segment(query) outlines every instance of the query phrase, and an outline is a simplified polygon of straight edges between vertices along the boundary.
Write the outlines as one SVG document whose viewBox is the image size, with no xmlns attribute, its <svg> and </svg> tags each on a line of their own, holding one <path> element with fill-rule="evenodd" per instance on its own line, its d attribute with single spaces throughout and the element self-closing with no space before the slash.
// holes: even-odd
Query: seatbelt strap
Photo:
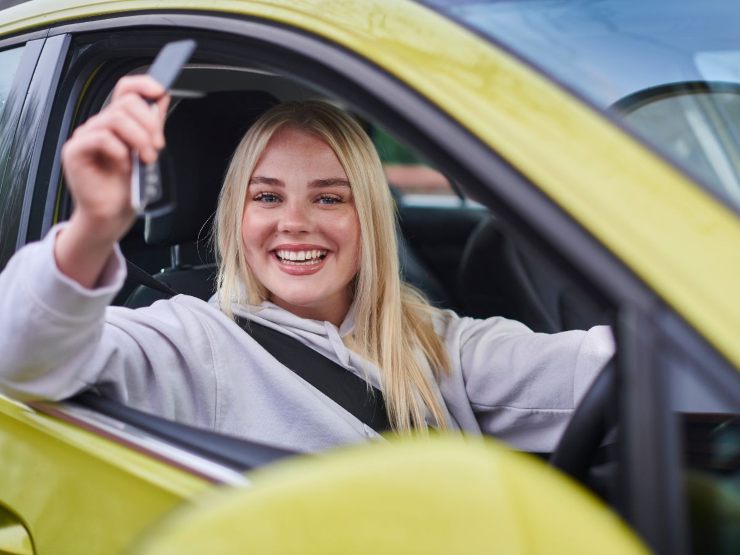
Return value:
<svg viewBox="0 0 740 555">
<path fill-rule="evenodd" d="M 236 322 L 276 359 L 303 379 L 330 398 L 361 421 L 378 432 L 390 431 L 391 429 L 382 392 L 348 370 L 292 337 L 274 329 L 244 318 L 237 317 Z"/>
<path fill-rule="evenodd" d="M 177 295 L 178 293 L 164 283 L 159 281 L 153 277 L 146 271 L 127 259 L 126 258 L 127 274 L 130 279 L 157 291 L 161 292 L 167 295 L 166 299 Z"/>
<path fill-rule="evenodd" d="M 277 360 L 364 423 L 378 432 L 390 431 L 392 428 L 388 419 L 383 394 L 376 388 L 338 364 L 297 340 L 276 330 L 238 316 L 235 321 L 266 350 Z M 165 294 L 167 299 L 179 294 L 170 287 L 154 278 L 145 271 L 130 261 L 126 260 L 128 275 L 139 283 Z"/>
</svg>

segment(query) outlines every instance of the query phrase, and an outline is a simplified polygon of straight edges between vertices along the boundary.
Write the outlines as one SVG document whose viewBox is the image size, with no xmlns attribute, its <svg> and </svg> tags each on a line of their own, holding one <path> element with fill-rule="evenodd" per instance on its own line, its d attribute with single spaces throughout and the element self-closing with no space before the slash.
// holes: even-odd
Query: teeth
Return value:
<svg viewBox="0 0 740 555">
<path fill-rule="evenodd" d="M 278 250 L 274 252 L 282 261 L 318 262 L 318 259 L 326 255 L 328 251 L 322 250 L 298 251 L 282 250 Z"/>
</svg>

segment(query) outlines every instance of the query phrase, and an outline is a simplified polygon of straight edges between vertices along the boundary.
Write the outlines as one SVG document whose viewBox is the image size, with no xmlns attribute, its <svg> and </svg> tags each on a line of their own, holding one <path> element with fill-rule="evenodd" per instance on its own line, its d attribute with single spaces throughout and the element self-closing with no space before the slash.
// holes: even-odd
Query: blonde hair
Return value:
<svg viewBox="0 0 740 555">
<path fill-rule="evenodd" d="M 257 305 L 268 299 L 269 291 L 256 279 L 247 263 L 240 233 L 249 179 L 271 137 L 282 127 L 287 126 L 313 134 L 330 146 L 336 154 L 350 182 L 360 225 L 361 242 L 359 271 L 353 282 L 355 325 L 351 340 L 351 348 L 378 366 L 389 419 L 395 431 L 427 430 L 426 414 L 427 409 L 438 428 L 446 428 L 445 411 L 433 382 L 449 371 L 447 353 L 433 327 L 432 319 L 436 310 L 416 291 L 400 280 L 394 205 L 377 152 L 371 140 L 356 121 L 340 110 L 322 101 L 283 103 L 269 110 L 250 128 L 237 147 L 227 171 L 214 222 L 214 232 L 219 268 L 217 281 L 220 309 L 233 319 L 232 303 Z"/>
</svg>

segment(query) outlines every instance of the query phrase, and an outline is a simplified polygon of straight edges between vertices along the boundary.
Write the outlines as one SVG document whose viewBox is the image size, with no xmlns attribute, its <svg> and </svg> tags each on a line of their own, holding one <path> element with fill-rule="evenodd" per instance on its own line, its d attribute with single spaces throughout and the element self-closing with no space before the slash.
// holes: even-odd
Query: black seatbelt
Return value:
<svg viewBox="0 0 740 555">
<path fill-rule="evenodd" d="M 382 392 L 343 367 L 292 337 L 271 328 L 238 316 L 235 321 L 278 361 L 333 400 L 354 416 L 378 432 L 389 431 L 391 429 Z"/>
<path fill-rule="evenodd" d="M 235 321 L 277 360 L 310 384 L 333 400 L 358 419 L 378 432 L 390 431 L 391 429 L 382 392 L 348 370 L 295 339 L 276 330 L 238 316 Z M 126 259 L 128 276 L 141 284 L 156 290 L 170 298 L 178 293 L 165 284 L 155 279 L 145 271 Z"/>
<path fill-rule="evenodd" d="M 159 281 L 153 277 L 146 271 L 127 259 L 126 258 L 127 273 L 128 277 L 138 283 L 165 294 L 169 298 L 177 295 L 178 293 L 164 283 Z"/>
</svg>

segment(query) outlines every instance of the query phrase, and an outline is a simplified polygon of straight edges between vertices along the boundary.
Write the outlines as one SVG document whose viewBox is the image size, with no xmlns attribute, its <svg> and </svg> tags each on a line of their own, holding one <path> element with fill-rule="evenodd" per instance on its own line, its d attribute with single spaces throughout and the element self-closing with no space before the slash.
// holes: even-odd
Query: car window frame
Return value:
<svg viewBox="0 0 740 555">
<path fill-rule="evenodd" d="M 271 49 L 267 59 L 287 73 L 302 75 L 306 59 L 338 73 L 323 82 L 335 84 L 331 92 L 348 99 L 364 97 L 363 108 L 377 121 L 409 143 L 420 149 L 425 156 L 441 160 L 458 183 L 465 181 L 475 183 L 468 192 L 476 196 L 489 196 L 488 185 L 497 193 L 496 204 L 507 212 L 517 211 L 525 214 L 511 220 L 518 222 L 526 219 L 527 223 L 518 227 L 524 239 L 543 246 L 543 236 L 554 238 L 555 252 L 566 252 L 602 280 L 617 288 L 625 281 L 614 278 L 616 274 L 625 275 L 626 269 L 599 246 L 592 237 L 534 186 L 530 181 L 428 101 L 376 66 L 344 48 L 302 31 L 263 21 L 228 18 L 210 15 L 180 13 L 167 15 L 123 16 L 61 26 L 51 31 L 50 36 L 65 33 L 91 33 L 113 29 L 122 32 L 127 28 L 164 26 L 182 35 L 182 28 L 201 29 L 207 32 L 215 30 L 232 36 L 239 42 L 250 40 Z M 632 292 L 624 296 L 645 300 L 651 298 L 650 294 Z M 54 222 L 47 212 L 41 234 L 45 233 Z M 540 228 L 538 237 L 528 233 L 529 227 Z M 555 220 L 562 224 L 555 229 L 546 227 Z M 443 147 L 431 141 L 431 136 L 444 143 Z M 244 63 L 243 52 L 236 56 L 240 63 Z M 415 126 L 402 123 L 413 121 Z M 621 270 L 615 272 L 615 263 Z M 463 168 L 462 164 L 476 171 Z"/>
<path fill-rule="evenodd" d="M 28 241 L 29 225 L 32 215 L 32 209 L 39 205 L 33 202 L 34 197 L 43 198 L 45 194 L 43 180 L 39 180 L 35 177 L 39 170 L 53 104 L 70 41 L 69 35 L 65 34 L 47 38 L 37 62 L 36 69 L 27 93 L 27 99 L 21 118 L 21 126 L 24 130 L 21 141 L 16 143 L 16 149 L 12 154 L 16 162 L 14 168 L 14 178 L 20 184 L 24 184 L 24 195 L 16 248 L 20 248 Z"/>
</svg>

